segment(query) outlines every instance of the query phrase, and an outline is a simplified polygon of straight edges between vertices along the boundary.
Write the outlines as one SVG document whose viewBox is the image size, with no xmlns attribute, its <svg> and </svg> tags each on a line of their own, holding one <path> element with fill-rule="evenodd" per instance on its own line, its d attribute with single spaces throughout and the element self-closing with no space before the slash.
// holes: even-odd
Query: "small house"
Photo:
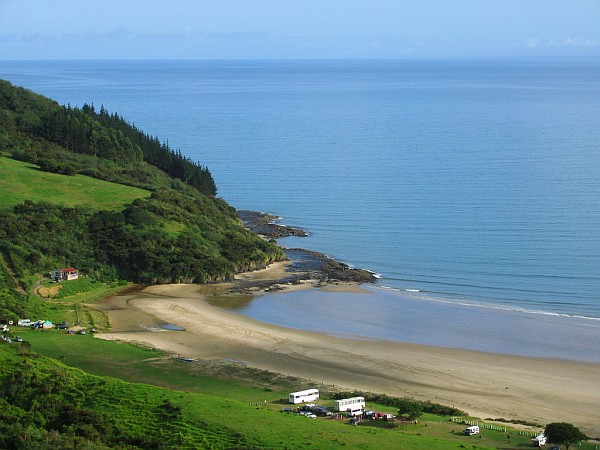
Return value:
<svg viewBox="0 0 600 450">
<path fill-rule="evenodd" d="M 64 268 L 62 269 L 58 269 L 50 271 L 50 277 L 53 281 L 57 282 L 62 281 L 68 281 L 78 279 L 78 270 L 74 268 Z"/>
</svg>

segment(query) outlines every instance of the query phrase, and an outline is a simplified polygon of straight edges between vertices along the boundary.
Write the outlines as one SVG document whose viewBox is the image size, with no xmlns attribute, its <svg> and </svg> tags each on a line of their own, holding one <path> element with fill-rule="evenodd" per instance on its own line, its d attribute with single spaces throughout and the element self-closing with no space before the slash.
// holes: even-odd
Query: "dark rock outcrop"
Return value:
<svg viewBox="0 0 600 450">
<path fill-rule="evenodd" d="M 254 282 L 252 286 L 263 288 L 270 284 L 300 283 L 304 280 L 315 279 L 327 283 L 337 282 L 374 283 L 378 280 L 374 274 L 368 270 L 353 268 L 322 253 L 298 248 L 288 248 L 282 247 L 288 260 L 293 262 L 285 269 L 289 275 L 283 279 L 275 281 Z M 279 218 L 272 215 L 253 211 L 241 210 L 238 214 L 244 225 L 250 231 L 267 239 L 275 239 L 292 236 L 304 237 L 309 236 L 307 232 L 301 229 L 275 223 Z"/>
<path fill-rule="evenodd" d="M 336 260 L 322 253 L 297 248 L 289 249 L 284 248 L 287 258 L 293 262 L 288 269 L 289 272 L 304 272 L 308 274 L 307 278 L 312 278 L 321 280 L 324 282 L 332 282 L 336 281 L 345 282 L 368 283 L 374 283 L 378 280 L 373 273 L 367 270 L 354 268 L 342 262 Z"/>
<path fill-rule="evenodd" d="M 279 218 L 269 214 L 258 212 L 244 210 L 240 210 L 238 214 L 246 228 L 255 234 L 265 237 L 267 239 L 275 239 L 292 236 L 304 237 L 308 236 L 308 233 L 301 229 L 275 223 Z"/>
</svg>

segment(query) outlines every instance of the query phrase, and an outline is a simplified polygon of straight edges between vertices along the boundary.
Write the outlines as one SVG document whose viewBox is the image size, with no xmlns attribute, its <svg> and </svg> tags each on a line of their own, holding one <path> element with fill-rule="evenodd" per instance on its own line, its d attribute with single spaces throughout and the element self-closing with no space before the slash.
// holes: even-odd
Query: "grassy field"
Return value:
<svg viewBox="0 0 600 450">
<path fill-rule="evenodd" d="M 64 281 L 59 283 L 44 283 L 38 292 L 41 296 L 49 299 L 63 302 L 78 303 L 93 303 L 128 287 L 133 285 L 132 283 L 122 282 L 107 283 L 96 281 L 86 276 L 82 276 L 75 280 Z M 51 292 L 44 292 L 43 288 L 47 288 Z"/>
<path fill-rule="evenodd" d="M 71 335 L 55 330 L 46 332 L 23 330 L 22 337 L 31 344 L 34 351 L 96 375 L 114 377 L 130 382 L 141 383 L 169 389 L 169 398 L 173 398 L 193 420 L 199 420 L 216 429 L 224 426 L 244 435 L 255 445 L 261 448 L 316 448 L 410 449 L 483 448 L 514 449 L 531 447 L 531 437 L 521 435 L 514 429 L 503 431 L 482 430 L 481 435 L 468 437 L 461 433 L 465 425 L 450 422 L 449 418 L 427 414 L 421 417 L 418 424 L 394 422 L 366 421 L 358 427 L 348 425 L 347 421 L 338 421 L 327 418 L 312 419 L 279 411 L 288 405 L 285 399 L 288 393 L 304 387 L 299 380 L 285 380 L 263 371 L 230 366 L 224 363 L 210 374 L 201 362 L 183 362 L 155 350 L 142 348 L 123 343 L 97 340 L 90 335 Z M 393 408 L 370 403 L 367 408 L 394 413 Z M 318 402 L 329 407 L 334 403 L 326 395 Z M 594 449 L 593 445 L 583 443 L 582 449 L 589 450 Z"/>
<path fill-rule="evenodd" d="M 65 206 L 85 206 L 100 210 L 119 210 L 136 199 L 150 196 L 150 192 L 145 190 L 99 180 L 81 175 L 67 176 L 40 171 L 35 165 L 14 160 L 0 155 L 0 209 L 14 206 L 26 200 L 37 201 L 42 201 Z"/>
<path fill-rule="evenodd" d="M 214 385 L 212 395 L 180 390 L 169 390 L 140 383 L 128 383 L 111 377 L 91 378 L 83 372 L 68 370 L 69 376 L 77 381 L 70 381 L 71 389 L 82 391 L 88 408 L 110 411 L 111 417 L 120 426 L 141 435 L 154 432 L 160 427 L 159 433 L 172 440 L 174 434 L 179 441 L 177 446 L 168 448 L 257 448 L 290 449 L 303 448 L 326 449 L 343 447 L 355 449 L 460 449 L 467 443 L 469 448 L 480 449 L 492 448 L 477 442 L 453 437 L 451 432 L 448 439 L 411 432 L 407 433 L 399 427 L 388 428 L 367 426 L 354 427 L 345 422 L 326 418 L 314 420 L 302 416 L 279 412 L 281 405 L 276 404 L 257 408 L 244 399 L 231 399 L 245 389 L 247 397 L 263 394 L 248 387 L 221 391 L 220 386 Z M 104 366 L 107 360 L 113 361 L 113 376 L 119 376 L 128 364 L 139 365 L 135 370 L 148 371 L 139 366 L 160 354 L 118 343 L 104 343 L 105 349 L 97 346 L 89 336 L 66 335 L 55 332 L 31 332 L 23 334 L 38 352 L 57 343 L 61 348 L 53 351 L 58 352 L 66 349 L 95 353 L 98 357 L 97 366 Z M 72 354 L 58 355 L 59 363 L 48 363 L 38 358 L 31 363 L 38 370 L 43 370 L 46 363 L 60 368 L 63 360 L 67 366 L 72 362 Z M 7 346 L 15 347 L 23 344 L 0 344 L 0 360 L 4 364 L 15 364 L 14 355 L 7 356 Z M 167 403 L 172 406 L 174 417 L 164 417 L 169 408 L 163 407 Z M 232 447 L 231 442 L 232 436 L 244 443 L 240 446 Z M 121 401 L 114 403 L 116 396 Z"/>
</svg>

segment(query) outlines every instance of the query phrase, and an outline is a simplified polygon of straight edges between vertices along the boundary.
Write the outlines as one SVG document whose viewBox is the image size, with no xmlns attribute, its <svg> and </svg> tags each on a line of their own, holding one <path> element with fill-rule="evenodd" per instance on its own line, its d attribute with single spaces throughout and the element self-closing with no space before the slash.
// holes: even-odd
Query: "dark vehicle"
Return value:
<svg viewBox="0 0 600 450">
<path fill-rule="evenodd" d="M 329 411 L 328 411 L 326 407 L 315 407 L 312 412 L 318 416 L 330 416 L 333 414 Z"/>
<path fill-rule="evenodd" d="M 69 328 L 67 322 L 65 321 L 62 322 L 56 325 L 56 328 L 62 330 L 67 329 Z"/>
</svg>

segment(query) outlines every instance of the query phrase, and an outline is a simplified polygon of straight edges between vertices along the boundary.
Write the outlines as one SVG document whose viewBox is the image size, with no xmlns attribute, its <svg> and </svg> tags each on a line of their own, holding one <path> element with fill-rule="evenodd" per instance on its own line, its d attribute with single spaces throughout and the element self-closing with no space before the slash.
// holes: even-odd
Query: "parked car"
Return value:
<svg viewBox="0 0 600 450">
<path fill-rule="evenodd" d="M 86 330 L 82 329 L 78 331 L 78 334 L 83 335 L 84 335 L 86 334 Z"/>
<path fill-rule="evenodd" d="M 15 342 L 23 342 L 23 340 L 20 336 L 16 336 L 15 340 L 17 341 Z"/>
<path fill-rule="evenodd" d="M 67 322 L 65 321 L 62 322 L 56 325 L 56 328 L 62 330 L 67 329 L 69 328 Z"/>
</svg>

